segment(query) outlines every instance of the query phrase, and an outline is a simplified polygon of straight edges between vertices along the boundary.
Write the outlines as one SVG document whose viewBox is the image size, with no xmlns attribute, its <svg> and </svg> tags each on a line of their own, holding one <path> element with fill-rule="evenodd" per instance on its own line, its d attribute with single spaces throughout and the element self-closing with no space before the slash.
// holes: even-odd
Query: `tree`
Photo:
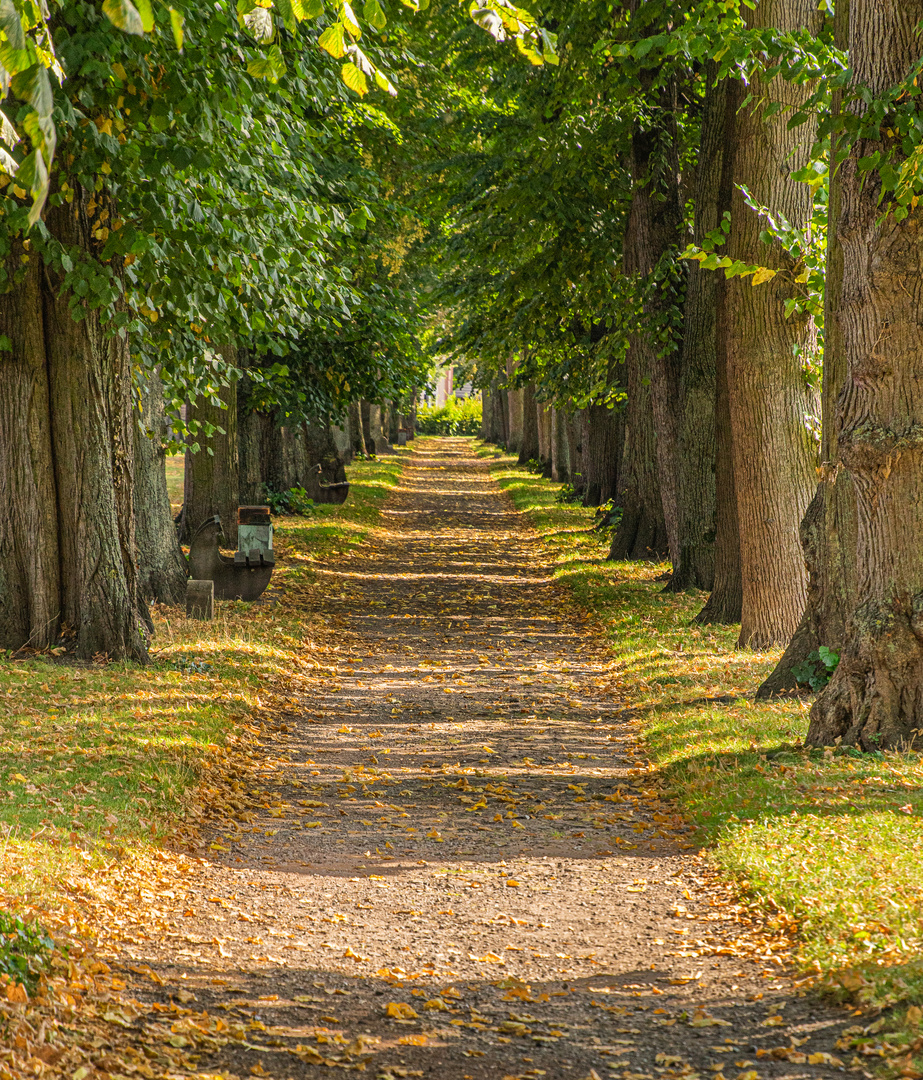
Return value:
<svg viewBox="0 0 923 1080">
<path fill-rule="evenodd" d="M 809 313 L 785 314 L 785 302 L 794 288 L 779 271 L 793 267 L 791 255 L 776 238 L 767 248 L 763 215 L 801 230 L 809 229 L 812 213 L 811 189 L 793 181 L 792 173 L 807 165 L 817 122 L 790 127 L 787 118 L 810 98 L 810 88 L 776 78 L 770 82 L 756 72 L 749 88 L 749 99 L 737 116 L 730 234 L 726 256 L 733 261 L 765 264 L 766 270 L 749 280 L 739 277 L 728 280 L 726 297 L 728 385 L 738 510 L 743 591 L 740 646 L 760 648 L 787 643 L 798 623 L 805 600 L 806 578 L 798 530 L 813 489 L 816 448 L 805 420 L 817 412 L 816 396 L 805 375 L 804 366 L 816 348 L 816 329 Z M 812 0 L 766 0 L 744 16 L 750 28 L 771 27 L 783 32 L 820 32 L 822 18 Z M 773 113 L 767 106 L 772 102 L 783 107 Z"/>
<path fill-rule="evenodd" d="M 836 459 L 827 467 L 846 470 L 855 490 L 857 510 L 855 548 L 856 592 L 838 668 L 812 708 L 807 743 L 818 746 L 840 741 L 867 749 L 914 747 L 923 728 L 923 651 L 920 634 L 923 563 L 919 540 L 923 513 L 920 454 L 923 425 L 921 306 L 917 290 L 906 285 L 919 279 L 923 263 L 923 214 L 916 205 L 915 184 L 919 151 L 913 148 L 921 49 L 919 30 L 923 6 L 918 0 L 895 6 L 852 0 L 848 6 L 848 46 L 853 82 L 836 126 L 850 136 L 848 153 L 839 168 L 835 229 L 842 262 L 833 346 L 842 351 L 845 374 L 836 405 Z"/>
</svg>

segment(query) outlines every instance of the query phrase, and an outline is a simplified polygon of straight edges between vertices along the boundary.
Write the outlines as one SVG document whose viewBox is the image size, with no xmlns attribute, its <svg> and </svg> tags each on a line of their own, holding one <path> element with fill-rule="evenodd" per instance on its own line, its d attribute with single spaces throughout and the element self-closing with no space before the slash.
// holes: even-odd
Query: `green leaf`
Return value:
<svg viewBox="0 0 923 1080">
<path fill-rule="evenodd" d="M 262 43 L 270 43 L 273 39 L 275 31 L 271 12 L 267 9 L 262 7 L 255 7 L 241 18 L 242 23 L 249 33 L 258 41 Z"/>
<path fill-rule="evenodd" d="M 376 68 L 374 74 L 376 85 L 383 91 L 392 96 L 396 96 L 397 92 L 394 86 L 380 70 Z"/>
<path fill-rule="evenodd" d="M 328 27 L 321 35 L 318 41 L 318 45 L 336 59 L 342 58 L 345 52 L 345 29 L 342 23 L 338 22 Z"/>
<path fill-rule="evenodd" d="M 7 40 L 13 49 L 22 50 L 26 48 L 26 40 L 22 25 L 21 17 L 17 11 L 13 0 L 0 0 L 0 28 L 5 34 Z"/>
<path fill-rule="evenodd" d="M 345 0 L 340 5 L 339 19 L 353 39 L 357 40 L 361 38 L 362 31 L 351 5 Z"/>
<path fill-rule="evenodd" d="M 179 51 L 183 51 L 184 35 L 184 17 L 182 13 L 171 7 L 169 11 L 172 30 L 176 46 Z"/>
<path fill-rule="evenodd" d="M 10 82 L 14 92 L 20 99 L 28 103 L 42 117 L 50 116 L 53 104 L 53 97 L 47 71 L 43 64 L 35 63 L 26 69 L 15 74 Z"/>
<path fill-rule="evenodd" d="M 131 0 L 104 0 L 102 7 L 103 11 L 113 24 L 126 32 L 138 35 L 144 35 L 144 24 L 141 16 Z"/>
<path fill-rule="evenodd" d="M 363 11 L 366 21 L 376 29 L 379 30 L 383 29 L 387 23 L 387 18 L 379 0 L 366 0 Z M 11 0 L 6 0 L 6 2 L 11 2 Z"/>
<path fill-rule="evenodd" d="M 154 28 L 155 22 L 151 5 L 150 0 L 136 0 L 136 5 L 141 18 L 144 32 L 149 34 Z"/>
<path fill-rule="evenodd" d="M 341 68 L 341 75 L 344 82 L 351 90 L 361 95 L 365 95 L 368 91 L 368 81 L 366 75 L 353 62 L 348 62 Z"/>
<path fill-rule="evenodd" d="M 324 7 L 323 0 L 303 0 L 302 5 L 305 19 L 317 18 L 324 14 Z"/>
</svg>

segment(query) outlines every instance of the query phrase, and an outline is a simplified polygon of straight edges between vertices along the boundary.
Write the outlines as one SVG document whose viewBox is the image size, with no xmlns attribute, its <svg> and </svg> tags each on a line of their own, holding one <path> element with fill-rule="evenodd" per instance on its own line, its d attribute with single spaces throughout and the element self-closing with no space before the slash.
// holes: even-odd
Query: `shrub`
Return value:
<svg viewBox="0 0 923 1080">
<path fill-rule="evenodd" d="M 458 436 L 476 436 L 480 434 L 482 415 L 482 404 L 479 396 L 459 400 L 452 395 L 442 407 L 422 405 L 418 408 L 416 420 L 416 429 L 420 434 L 429 435 Z"/>
<path fill-rule="evenodd" d="M 304 487 L 294 487 L 285 491 L 277 492 L 264 484 L 265 499 L 273 515 L 310 516 L 315 512 L 315 505 L 312 499 L 308 497 Z"/>
<path fill-rule="evenodd" d="M 6 913 L 0 913 L 0 973 L 25 986 L 30 993 L 34 992 L 40 975 L 47 967 L 54 945 L 52 940 L 38 925 L 26 923 L 20 918 Z"/>
</svg>

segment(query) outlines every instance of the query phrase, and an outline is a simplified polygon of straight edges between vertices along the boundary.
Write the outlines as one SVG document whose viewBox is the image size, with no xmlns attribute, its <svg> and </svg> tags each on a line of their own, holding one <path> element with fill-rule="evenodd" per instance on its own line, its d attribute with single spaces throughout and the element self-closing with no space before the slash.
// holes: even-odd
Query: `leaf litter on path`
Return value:
<svg viewBox="0 0 923 1080">
<path fill-rule="evenodd" d="M 596 626 L 548 575 L 538 539 L 463 440 L 419 440 L 400 483 L 362 550 L 317 562 L 315 577 L 286 597 L 324 627 L 334 664 L 312 666 L 276 699 L 277 729 L 237 779 L 244 789 L 240 808 L 213 824 L 165 899 L 158 895 L 158 926 L 113 945 L 111 961 L 137 1002 L 118 1031 L 142 1057 L 120 1073 L 95 1060 L 93 1075 L 316 1077 L 339 1070 L 464 1080 L 510 1077 L 792 1077 L 790 1060 L 765 1051 L 787 1038 L 804 1077 L 828 1075 L 845 1014 L 794 993 L 775 942 L 760 931 L 700 862 L 682 822 L 660 796 L 638 747 L 626 673 L 617 674 Z M 145 1047 L 168 1046 L 184 1055 L 167 1073 L 144 1061 Z"/>
</svg>

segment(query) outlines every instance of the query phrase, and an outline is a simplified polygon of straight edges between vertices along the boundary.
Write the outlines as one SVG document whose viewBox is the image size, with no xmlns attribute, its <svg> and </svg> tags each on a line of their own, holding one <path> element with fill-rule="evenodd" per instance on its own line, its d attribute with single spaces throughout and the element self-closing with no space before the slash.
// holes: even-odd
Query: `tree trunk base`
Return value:
<svg viewBox="0 0 923 1080">
<path fill-rule="evenodd" d="M 662 518 L 650 513 L 646 507 L 640 507 L 632 511 L 625 510 L 612 541 L 607 559 L 613 561 L 658 560 L 668 555 L 668 544 L 665 526 Z"/>
</svg>

